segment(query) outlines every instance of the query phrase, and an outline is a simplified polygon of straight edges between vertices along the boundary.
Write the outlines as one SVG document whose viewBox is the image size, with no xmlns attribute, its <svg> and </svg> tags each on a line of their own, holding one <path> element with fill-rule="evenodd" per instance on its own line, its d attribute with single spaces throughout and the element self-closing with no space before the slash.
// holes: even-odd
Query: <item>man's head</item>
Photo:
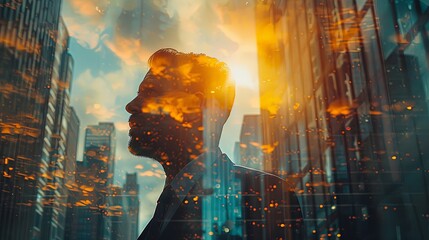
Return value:
<svg viewBox="0 0 429 240">
<path fill-rule="evenodd" d="M 230 79 L 226 64 L 203 54 L 182 53 L 172 49 L 161 49 L 153 54 L 149 59 L 149 70 L 139 87 L 138 94 L 125 108 L 131 114 L 130 121 L 130 137 L 129 150 L 136 155 L 150 157 L 169 164 L 169 159 L 174 156 L 188 156 L 192 158 L 204 152 L 208 141 L 217 146 L 223 125 L 229 116 L 233 104 L 235 93 L 235 85 Z"/>
</svg>

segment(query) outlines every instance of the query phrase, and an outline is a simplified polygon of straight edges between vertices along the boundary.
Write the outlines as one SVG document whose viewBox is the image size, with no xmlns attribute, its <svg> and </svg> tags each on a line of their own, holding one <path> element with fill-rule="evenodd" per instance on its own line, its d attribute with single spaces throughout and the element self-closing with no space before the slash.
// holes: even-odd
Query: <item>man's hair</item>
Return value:
<svg viewBox="0 0 429 240">
<path fill-rule="evenodd" d="M 211 97 L 217 100 L 221 107 L 226 110 L 228 115 L 231 111 L 235 95 L 235 85 L 232 79 L 230 79 L 228 67 L 225 63 L 204 54 L 184 53 L 171 48 L 165 48 L 157 51 L 148 59 L 148 64 L 153 75 L 169 80 L 180 88 L 189 93 L 196 93 L 201 92 L 204 96 L 207 99 Z"/>
</svg>

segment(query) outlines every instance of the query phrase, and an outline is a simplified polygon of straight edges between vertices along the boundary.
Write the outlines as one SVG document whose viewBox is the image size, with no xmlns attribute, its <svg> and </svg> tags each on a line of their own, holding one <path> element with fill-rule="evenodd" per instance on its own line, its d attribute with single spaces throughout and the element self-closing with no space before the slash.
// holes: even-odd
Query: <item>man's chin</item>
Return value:
<svg viewBox="0 0 429 240">
<path fill-rule="evenodd" d="M 130 140 L 128 145 L 128 149 L 130 153 L 136 156 L 146 157 L 150 158 L 154 158 L 154 152 L 155 152 L 152 148 L 147 146 L 143 146 L 141 143 L 131 140 Z"/>
</svg>

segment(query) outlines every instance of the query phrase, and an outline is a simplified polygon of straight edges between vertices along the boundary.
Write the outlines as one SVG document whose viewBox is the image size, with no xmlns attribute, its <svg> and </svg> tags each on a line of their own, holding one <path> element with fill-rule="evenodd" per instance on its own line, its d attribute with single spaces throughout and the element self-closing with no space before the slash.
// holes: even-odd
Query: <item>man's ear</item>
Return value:
<svg viewBox="0 0 429 240">
<path fill-rule="evenodd" d="M 196 96 L 199 98 L 200 102 L 200 107 L 202 113 L 203 110 L 206 106 L 206 98 L 204 94 L 205 93 L 203 93 L 199 91 L 200 92 L 195 93 L 195 97 Z"/>
<path fill-rule="evenodd" d="M 202 117 L 205 107 L 206 109 L 206 103 L 205 96 L 202 92 L 192 93 L 193 104 L 196 104 L 192 106 L 197 108 L 197 104 L 198 105 L 199 111 L 193 113 L 195 114 L 186 114 L 188 113 L 183 114 L 184 118 L 184 122 L 192 123 L 201 122 L 202 122 Z M 195 101 L 195 97 L 199 98 L 198 99 L 198 103 Z"/>
</svg>

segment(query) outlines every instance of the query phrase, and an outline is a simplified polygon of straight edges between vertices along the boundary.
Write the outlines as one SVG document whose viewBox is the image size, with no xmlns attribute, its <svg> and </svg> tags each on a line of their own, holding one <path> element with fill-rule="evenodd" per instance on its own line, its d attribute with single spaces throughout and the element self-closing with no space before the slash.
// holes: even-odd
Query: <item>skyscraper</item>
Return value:
<svg viewBox="0 0 429 240">
<path fill-rule="evenodd" d="M 110 237 L 109 239 L 114 240 L 130 239 L 129 236 L 130 232 L 128 232 L 129 228 L 130 220 L 128 214 L 128 207 L 126 199 L 125 201 L 126 196 L 123 194 L 123 190 L 121 187 L 113 185 L 109 187 L 109 197 L 111 200 L 112 205 L 108 208 L 106 212 L 108 217 L 111 224 Z"/>
<path fill-rule="evenodd" d="M 115 128 L 113 123 L 100 123 L 97 125 L 91 125 L 86 128 L 85 132 L 84 155 L 82 161 L 77 162 L 76 175 L 76 183 L 70 187 L 72 192 L 68 202 L 69 212 L 67 215 L 68 228 L 66 232 L 65 239 L 77 239 L 81 240 L 88 239 L 109 239 L 118 232 L 112 232 L 112 218 L 110 214 L 115 211 L 110 208 L 115 206 L 117 199 L 112 198 L 118 190 L 113 185 L 113 180 L 116 140 Z"/>
<path fill-rule="evenodd" d="M 306 226 L 306 238 L 341 239 L 424 239 L 428 238 L 428 173 L 424 158 L 429 140 L 428 113 L 428 92 L 427 83 L 429 68 L 425 55 L 428 51 L 429 41 L 427 37 L 428 15 L 428 6 L 422 1 L 338 1 L 312 0 L 306 1 L 260 1 L 256 6 L 262 125 L 264 144 L 273 148 L 272 152 L 265 154 L 266 170 L 278 173 L 295 181 L 297 190 L 300 194 Z"/>
<path fill-rule="evenodd" d="M 137 183 L 137 173 L 130 174 L 126 173 L 126 182 L 123 188 L 113 185 L 109 187 L 109 191 L 110 205 L 107 210 L 107 215 L 111 223 L 111 228 L 110 239 L 115 240 L 133 240 L 138 238 L 138 225 L 139 203 L 138 193 L 139 191 L 139 187 Z"/>
<path fill-rule="evenodd" d="M 126 182 L 123 187 L 123 193 L 125 200 L 125 206 L 127 206 L 125 209 L 128 219 L 128 223 L 126 231 L 128 234 L 128 239 L 130 240 L 137 239 L 140 232 L 139 225 L 139 208 L 140 204 L 139 199 L 139 186 L 137 183 L 137 173 L 126 173 Z"/>
<path fill-rule="evenodd" d="M 49 142 L 45 141 L 43 146 L 42 159 L 49 159 L 49 165 L 48 169 L 41 168 L 40 175 L 44 178 L 46 182 L 42 187 L 45 195 L 40 207 L 43 207 L 43 213 L 41 239 L 50 239 L 63 238 L 66 210 L 67 196 L 68 192 L 65 185 L 66 166 L 75 163 L 69 163 L 72 159 L 68 158 L 66 150 L 68 132 L 70 92 L 70 87 L 72 80 L 73 59 L 68 52 L 69 42 L 69 36 L 65 25 L 62 19 L 60 19 L 57 36 L 57 41 L 53 71 L 48 102 L 49 109 L 47 119 L 48 119 L 44 134 L 45 139 L 49 139 Z"/>
<path fill-rule="evenodd" d="M 55 107 L 49 104 L 49 94 L 55 95 L 51 88 L 55 58 L 61 1 L 53 1 L 43 0 L 37 1 L 26 0 L 22 1 L 3 2 L 0 7 L 0 143 L 0 239 L 38 239 L 40 235 L 43 211 L 42 202 L 44 198 L 44 193 L 42 189 L 46 184 L 46 179 L 40 172 L 49 170 L 49 152 L 44 152 L 45 142 L 51 142 L 50 138 L 45 138 L 45 130 L 49 122 L 54 120 L 48 118 L 48 111 L 55 111 Z"/>
<path fill-rule="evenodd" d="M 100 180 L 99 183 L 100 187 L 106 187 L 113 183 L 114 164 L 116 147 L 116 135 L 115 128 L 113 123 L 106 122 L 102 122 L 97 125 L 91 125 L 86 128 L 85 133 L 84 152 L 83 161 L 85 165 L 93 170 L 96 178 Z"/>
</svg>

